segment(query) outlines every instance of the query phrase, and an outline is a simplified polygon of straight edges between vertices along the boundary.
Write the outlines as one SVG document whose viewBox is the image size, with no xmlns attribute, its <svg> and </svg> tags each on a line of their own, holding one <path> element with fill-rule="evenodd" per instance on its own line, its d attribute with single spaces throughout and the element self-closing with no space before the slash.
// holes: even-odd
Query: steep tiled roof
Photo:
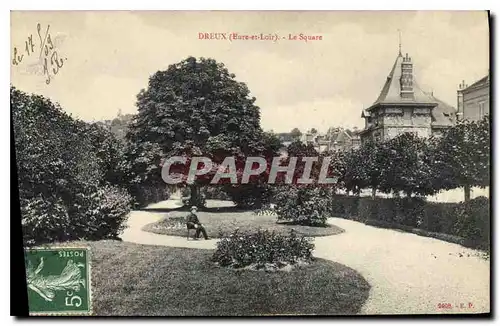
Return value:
<svg viewBox="0 0 500 326">
<path fill-rule="evenodd" d="M 453 107 L 433 96 L 433 94 L 428 94 L 428 96 L 434 100 L 438 105 L 432 109 L 432 126 L 449 126 L 453 125 L 456 121 L 456 114 L 457 110 Z"/>
<path fill-rule="evenodd" d="M 402 71 L 401 66 L 403 62 L 403 56 L 399 54 L 381 91 L 380 95 L 371 107 L 363 111 L 362 116 L 369 116 L 369 109 L 379 104 L 417 103 L 435 105 L 432 111 L 432 126 L 448 126 L 453 124 L 456 120 L 456 109 L 435 97 L 432 93 L 424 92 L 420 87 L 414 76 L 413 77 L 413 88 L 414 98 L 405 98 L 401 97 L 401 85 L 400 81 Z M 486 77 L 470 86 L 471 87 L 485 80 Z"/>
<path fill-rule="evenodd" d="M 401 97 L 401 85 L 400 81 L 402 72 L 401 66 L 403 62 L 403 56 L 399 54 L 390 72 L 378 98 L 373 104 L 372 107 L 378 104 L 386 104 L 409 103 L 426 103 L 430 104 L 435 103 L 432 98 L 427 95 L 417 84 L 414 77 L 413 86 L 414 98 L 405 98 Z"/>
</svg>

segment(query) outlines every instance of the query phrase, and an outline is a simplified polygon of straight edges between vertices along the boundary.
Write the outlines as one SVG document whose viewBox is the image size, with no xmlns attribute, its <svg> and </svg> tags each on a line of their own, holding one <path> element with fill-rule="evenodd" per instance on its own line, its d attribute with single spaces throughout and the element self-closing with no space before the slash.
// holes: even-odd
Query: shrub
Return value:
<svg viewBox="0 0 500 326">
<path fill-rule="evenodd" d="M 279 220 L 291 221 L 295 224 L 313 226 L 325 226 L 327 217 L 329 213 L 329 208 L 328 195 L 326 190 L 322 188 L 293 186 L 285 186 L 280 188 L 276 195 L 276 212 Z"/>
<path fill-rule="evenodd" d="M 223 238 L 217 243 L 217 247 L 212 257 L 213 261 L 224 267 L 240 268 L 249 266 L 253 266 L 258 269 L 265 268 L 270 264 L 274 267 L 280 268 L 286 265 L 292 265 L 302 261 L 310 261 L 312 258 L 312 252 L 314 248 L 314 244 L 307 238 L 298 235 L 292 229 L 288 236 L 278 234 L 274 232 L 264 231 L 260 230 L 253 233 L 240 233 L 237 229 L 229 237 Z"/>
<path fill-rule="evenodd" d="M 102 187 L 96 187 L 82 191 L 77 194 L 70 205 L 64 203 L 62 199 L 52 196 L 45 198 L 41 196 L 21 200 L 21 211 L 24 243 L 28 246 L 57 241 L 63 241 L 83 239 L 93 240 L 108 239 L 116 239 L 124 227 L 124 222 L 130 210 L 131 197 L 127 192 L 114 186 L 106 186 Z"/>
<path fill-rule="evenodd" d="M 91 240 L 108 239 L 116 239 L 121 232 L 125 228 L 124 222 L 131 206 L 132 198 L 127 192 L 114 186 L 105 186 L 103 187 L 95 188 L 85 192 L 78 193 L 73 204 L 70 209 L 69 213 L 71 224 L 71 229 L 70 233 L 73 237 Z"/>
<path fill-rule="evenodd" d="M 21 221 L 23 232 L 23 238 L 25 245 L 29 246 L 34 245 L 39 243 L 50 242 L 58 240 L 66 240 L 69 236 L 68 231 L 70 222 L 67 210 L 62 200 L 53 196 L 46 198 L 39 196 L 33 198 L 21 200 Z"/>
</svg>

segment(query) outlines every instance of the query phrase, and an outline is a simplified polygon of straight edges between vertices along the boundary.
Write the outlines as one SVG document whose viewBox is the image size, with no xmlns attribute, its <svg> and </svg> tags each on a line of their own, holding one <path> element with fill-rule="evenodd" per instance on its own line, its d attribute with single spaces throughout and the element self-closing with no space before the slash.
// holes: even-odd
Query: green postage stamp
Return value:
<svg viewBox="0 0 500 326">
<path fill-rule="evenodd" d="M 28 295 L 29 311 L 30 315 L 90 315 L 92 311 L 91 301 L 90 260 L 90 248 L 84 247 L 48 247 L 46 248 L 38 247 L 26 249 L 25 254 L 26 277 L 28 290 Z"/>
</svg>

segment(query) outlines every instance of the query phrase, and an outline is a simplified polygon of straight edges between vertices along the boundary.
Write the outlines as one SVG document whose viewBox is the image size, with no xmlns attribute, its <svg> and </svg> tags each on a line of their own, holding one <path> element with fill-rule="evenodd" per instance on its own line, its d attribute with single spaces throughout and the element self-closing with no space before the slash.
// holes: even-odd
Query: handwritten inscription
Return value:
<svg viewBox="0 0 500 326">
<path fill-rule="evenodd" d="M 31 57 L 38 54 L 38 59 L 42 67 L 46 84 L 50 84 L 53 77 L 58 74 L 60 70 L 64 65 L 66 58 L 62 59 L 54 45 L 50 32 L 50 25 L 47 25 L 44 29 L 39 22 L 36 27 L 37 33 L 34 38 L 33 34 L 31 34 L 27 37 L 22 48 L 14 47 L 13 52 L 12 64 L 16 66 L 21 64 L 26 57 Z"/>
</svg>

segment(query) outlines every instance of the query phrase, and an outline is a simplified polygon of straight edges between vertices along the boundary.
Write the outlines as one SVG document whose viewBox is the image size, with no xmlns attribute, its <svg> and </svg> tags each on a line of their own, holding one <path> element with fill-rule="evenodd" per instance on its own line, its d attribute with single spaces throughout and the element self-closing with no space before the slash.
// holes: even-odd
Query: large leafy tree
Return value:
<svg viewBox="0 0 500 326">
<path fill-rule="evenodd" d="M 344 160 L 345 160 L 345 172 L 341 180 L 347 190 L 359 194 L 362 189 L 368 188 L 372 188 L 372 197 L 375 198 L 377 189 L 379 189 L 385 175 L 384 170 L 388 161 L 381 148 L 381 144 L 370 140 L 365 142 L 358 148 L 346 153 Z"/>
<path fill-rule="evenodd" d="M 385 160 L 385 164 L 382 168 L 382 177 L 380 181 L 379 189 L 386 193 L 393 193 L 397 195 L 401 192 L 410 197 L 415 194 L 420 196 L 434 194 L 438 189 L 434 188 L 433 182 L 434 172 L 431 161 L 432 153 L 426 140 L 417 136 L 413 133 L 404 133 L 381 144 L 379 148 L 380 154 L 384 156 Z"/>
<path fill-rule="evenodd" d="M 299 140 L 302 135 L 302 132 L 297 128 L 293 128 L 290 133 L 290 135 L 293 139 L 297 140 L 298 138 Z"/>
<path fill-rule="evenodd" d="M 188 157 L 199 156 L 209 157 L 214 163 L 221 163 L 226 156 L 234 156 L 240 161 L 249 155 L 258 155 L 264 151 L 263 134 L 260 125 L 260 112 L 246 84 L 236 80 L 235 75 L 230 73 L 224 65 L 212 59 L 190 57 L 178 63 L 170 65 L 166 70 L 157 72 L 150 77 L 147 89 L 141 90 L 137 97 L 138 113 L 132 123 L 127 137 L 140 151 L 142 144 L 148 144 L 149 148 L 157 146 L 150 158 L 154 159 L 158 156 L 169 157 L 183 155 Z M 191 204 L 199 204 L 199 186 L 208 183 L 212 177 L 208 175 L 204 178 L 199 178 L 191 185 Z M 159 162 L 142 162 L 148 166 L 157 166 L 157 170 L 149 171 L 161 176 Z M 145 158 L 137 152 L 136 156 Z"/>
<path fill-rule="evenodd" d="M 287 152 L 288 156 L 292 157 L 296 157 L 300 158 L 305 157 L 316 157 L 318 156 L 318 152 L 315 148 L 313 144 L 309 143 L 306 144 L 298 140 L 296 140 L 288 145 L 287 150 Z"/>
<path fill-rule="evenodd" d="M 329 176 L 337 178 L 337 182 L 331 185 L 331 190 L 335 193 L 337 189 L 346 189 L 345 181 L 344 179 L 346 174 L 347 168 L 347 161 L 348 152 L 341 150 L 335 150 L 331 151 L 327 151 L 320 154 L 320 160 L 321 164 L 324 159 L 328 157 L 329 161 L 328 174 Z"/>
<path fill-rule="evenodd" d="M 464 197 L 465 201 L 470 200 L 471 187 L 475 186 L 480 187 L 488 187 L 490 183 L 490 119 L 488 115 L 479 121 L 461 121 L 455 126 L 449 129 L 443 134 L 442 138 L 435 141 L 436 154 L 435 155 L 436 187 L 443 189 L 450 189 L 458 187 L 464 187 Z"/>
<path fill-rule="evenodd" d="M 271 164 L 274 157 L 278 156 L 279 151 L 283 146 L 277 135 L 272 132 L 264 132 L 262 140 L 264 151 L 259 155 L 266 159 L 267 165 L 267 169 L 261 174 L 250 178 L 251 182 L 248 184 L 225 184 L 223 187 L 224 191 L 228 194 L 236 205 L 241 208 L 252 208 L 259 207 L 270 202 L 274 188 L 267 183 Z M 238 179 L 241 178 L 243 170 L 242 163 L 237 168 Z"/>
</svg>

